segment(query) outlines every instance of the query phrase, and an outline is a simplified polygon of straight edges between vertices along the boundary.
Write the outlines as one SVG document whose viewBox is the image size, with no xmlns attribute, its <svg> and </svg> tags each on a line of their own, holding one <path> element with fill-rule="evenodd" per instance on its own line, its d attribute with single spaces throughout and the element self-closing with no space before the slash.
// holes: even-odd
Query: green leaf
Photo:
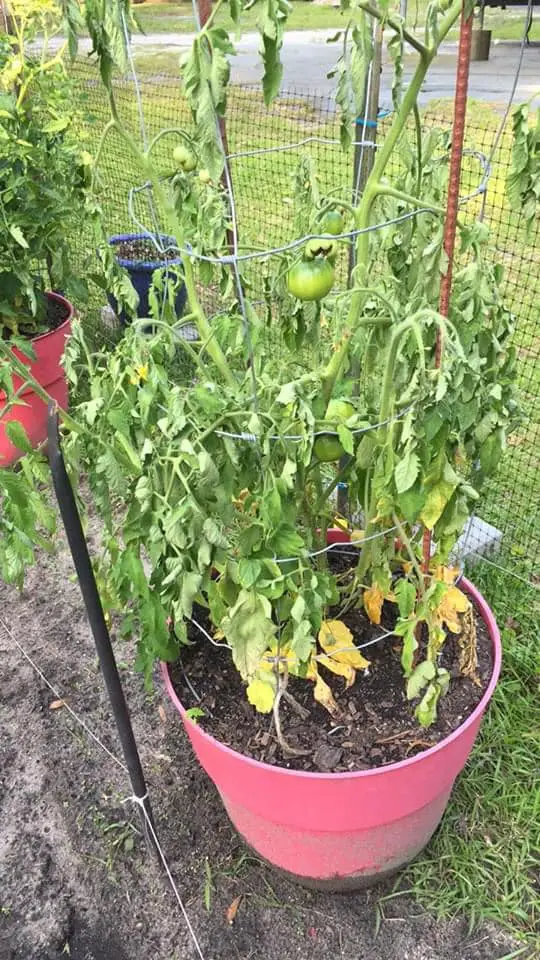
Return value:
<svg viewBox="0 0 540 960">
<path fill-rule="evenodd" d="M 436 675 L 436 667 L 432 661 L 427 660 L 418 664 L 409 678 L 407 684 L 407 699 L 411 700 L 419 696 L 421 692 Z"/>
<path fill-rule="evenodd" d="M 427 496 L 420 479 L 408 490 L 398 496 L 398 505 L 405 519 L 410 523 L 416 522 L 425 503 Z"/>
<path fill-rule="evenodd" d="M 232 649 L 233 660 L 243 679 L 249 681 L 255 676 L 262 655 L 269 646 L 276 631 L 276 626 L 271 619 L 272 609 L 270 602 L 252 590 L 242 589 L 235 604 L 219 625 Z"/>
<path fill-rule="evenodd" d="M 354 455 L 354 438 L 352 432 L 343 424 L 339 424 L 337 427 L 337 431 L 339 439 L 346 453 L 350 455 Z"/>
<path fill-rule="evenodd" d="M 254 523 L 239 534 L 238 541 L 239 548 L 242 554 L 247 555 L 260 547 L 264 534 L 264 527 L 259 523 Z"/>
<path fill-rule="evenodd" d="M 377 445 L 376 439 L 371 433 L 367 433 L 362 436 L 357 449 L 356 456 L 356 462 L 360 470 L 366 470 L 371 464 Z"/>
<path fill-rule="evenodd" d="M 29 249 L 29 245 L 26 240 L 22 232 L 21 228 L 16 225 L 10 225 L 8 228 L 10 233 L 15 240 L 21 247 L 25 249 Z"/>
<path fill-rule="evenodd" d="M 238 568 L 238 576 L 241 586 L 247 588 L 253 586 L 258 579 L 262 569 L 262 565 L 260 561 L 248 558 L 243 558 L 239 561 Z"/>
<path fill-rule="evenodd" d="M 229 546 L 229 542 L 223 532 L 221 531 L 213 517 L 207 517 L 204 522 L 203 527 L 203 532 L 207 540 L 213 545 L 226 550 Z"/>
<path fill-rule="evenodd" d="M 183 614 L 187 619 L 191 618 L 193 605 L 195 598 L 199 591 L 203 580 L 202 575 L 196 572 L 191 572 L 183 574 L 181 585 L 180 603 Z"/>
<path fill-rule="evenodd" d="M 397 598 L 400 617 L 405 620 L 413 613 L 416 603 L 416 589 L 413 583 L 412 583 L 404 577 L 399 580 L 394 589 L 394 592 Z"/>
<path fill-rule="evenodd" d="M 411 488 L 415 482 L 418 475 L 420 466 L 417 454 L 409 448 L 402 459 L 397 464 L 394 471 L 394 475 L 397 493 L 402 494 Z"/>
<path fill-rule="evenodd" d="M 280 90 L 283 70 L 280 58 L 280 52 L 282 47 L 284 28 L 291 7 L 287 0 L 265 0 L 264 5 L 265 11 L 262 21 L 259 25 L 259 29 L 261 36 L 261 44 L 259 49 L 263 64 L 263 76 L 262 85 L 265 104 L 269 105 Z"/>
<path fill-rule="evenodd" d="M 24 453 L 31 453 L 33 448 L 25 429 L 19 421 L 14 420 L 6 424 L 5 428 L 5 432 L 8 438 L 13 445 Z"/>
<path fill-rule="evenodd" d="M 456 487 L 456 483 L 441 480 L 428 491 L 425 504 L 420 515 L 420 518 L 427 528 L 431 531 L 441 516 Z"/>
<path fill-rule="evenodd" d="M 428 727 L 436 720 L 437 714 L 437 707 L 440 697 L 447 691 L 449 683 L 449 676 L 446 670 L 440 669 L 437 672 L 437 678 L 430 682 L 422 700 L 415 710 L 415 715 L 422 727 Z"/>
</svg>

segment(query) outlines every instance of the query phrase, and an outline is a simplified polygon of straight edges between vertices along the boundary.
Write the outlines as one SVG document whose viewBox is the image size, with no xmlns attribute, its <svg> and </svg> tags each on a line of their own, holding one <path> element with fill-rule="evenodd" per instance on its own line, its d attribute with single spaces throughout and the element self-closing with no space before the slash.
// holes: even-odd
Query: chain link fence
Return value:
<svg viewBox="0 0 540 960">
<path fill-rule="evenodd" d="M 504 191 L 511 160 L 511 139 L 508 125 L 494 152 L 486 196 L 476 195 L 467 206 L 467 216 L 483 215 L 491 230 L 490 255 L 504 267 L 506 304 L 517 316 L 515 339 L 519 358 L 519 383 L 525 419 L 511 437 L 498 475 L 483 492 L 479 516 L 469 531 L 466 553 L 484 554 L 488 562 L 537 585 L 539 578 L 534 566 L 540 540 L 540 399 L 540 249 L 538 224 L 528 235 L 522 217 L 510 208 Z M 332 98 L 285 89 L 269 109 L 264 106 L 259 88 L 235 85 L 230 92 L 226 121 L 228 146 L 241 246 L 251 250 L 273 248 L 293 239 L 294 177 L 301 157 L 312 158 L 322 195 L 349 184 L 353 189 L 353 150 L 343 150 L 339 143 L 339 118 Z M 141 74 L 137 79 L 123 78 L 116 80 L 116 96 L 123 121 L 140 136 L 150 138 L 165 127 L 180 126 L 190 131 L 190 115 L 177 76 Z M 144 200 L 137 207 L 137 226 L 128 208 L 130 189 L 141 184 L 132 159 L 119 137 L 111 134 L 100 165 L 101 200 L 109 233 L 138 232 L 141 224 L 153 229 Z M 491 155 L 500 118 L 484 106 L 472 103 L 468 119 L 461 195 L 467 195 L 477 189 L 481 174 L 475 153 Z M 87 59 L 76 63 L 72 72 L 84 117 L 81 131 L 90 151 L 95 148 L 109 112 L 96 67 Z M 118 334 L 102 322 L 103 293 L 94 288 L 86 320 L 102 340 Z M 424 114 L 423 123 L 451 130 L 451 105 L 442 102 Z M 96 267 L 92 238 L 81 233 L 77 241 L 81 268 L 89 276 Z M 171 175 L 171 140 L 163 139 L 155 152 L 156 165 L 164 176 Z M 249 279 L 255 293 L 263 288 L 265 265 L 257 260 L 251 262 Z M 220 301 L 216 286 L 206 282 L 201 289 L 209 311 L 219 311 Z M 343 256 L 339 273 L 340 282 L 346 282 L 347 262 Z M 389 120 L 382 120 L 376 135 L 381 142 Z"/>
</svg>

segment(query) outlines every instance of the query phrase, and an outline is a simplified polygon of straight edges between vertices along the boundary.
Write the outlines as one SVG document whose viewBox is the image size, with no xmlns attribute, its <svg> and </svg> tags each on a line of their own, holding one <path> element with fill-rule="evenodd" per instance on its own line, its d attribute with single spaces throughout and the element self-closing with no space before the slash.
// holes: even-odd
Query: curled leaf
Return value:
<svg viewBox="0 0 540 960">
<path fill-rule="evenodd" d="M 353 635 L 347 626 L 341 620 L 327 620 L 322 623 L 318 638 L 322 648 L 333 660 L 351 667 L 355 670 L 366 669 L 369 665 L 369 661 L 365 659 L 355 647 Z"/>
<path fill-rule="evenodd" d="M 323 665 L 330 671 L 335 674 L 344 677 L 346 681 L 345 687 L 348 688 L 353 685 L 356 677 L 356 672 L 352 667 L 344 663 L 341 663 L 324 654 L 318 655 L 318 663 Z"/>
<path fill-rule="evenodd" d="M 466 612 L 470 607 L 470 602 L 463 592 L 458 588 L 454 586 L 449 586 L 445 592 L 438 606 L 435 611 L 435 617 L 441 624 L 446 623 L 447 628 L 453 633 L 458 634 L 461 632 L 461 624 L 458 615 Z"/>
<path fill-rule="evenodd" d="M 227 922 L 231 925 L 233 924 L 235 919 L 242 899 L 242 895 L 239 895 L 233 900 L 227 909 L 226 916 Z"/>
<path fill-rule="evenodd" d="M 332 692 L 330 688 L 317 672 L 315 678 L 314 699 L 319 703 L 333 716 L 337 718 L 341 717 L 341 711 L 333 696 Z"/>
<path fill-rule="evenodd" d="M 373 624 L 380 624 L 382 609 L 384 598 L 384 594 L 382 590 L 377 584 L 373 584 L 371 587 L 364 591 L 363 599 L 364 607 L 369 618 Z"/>
</svg>

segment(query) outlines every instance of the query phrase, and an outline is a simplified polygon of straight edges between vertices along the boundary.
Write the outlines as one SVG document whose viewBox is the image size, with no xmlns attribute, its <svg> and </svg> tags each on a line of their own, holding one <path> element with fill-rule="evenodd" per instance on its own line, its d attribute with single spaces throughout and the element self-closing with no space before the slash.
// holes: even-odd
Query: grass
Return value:
<svg viewBox="0 0 540 960">
<path fill-rule="evenodd" d="M 190 3 L 150 3 L 146 2 L 134 8 L 141 26 L 145 33 L 193 33 L 194 25 Z M 288 23 L 288 30 L 332 30 L 344 25 L 345 18 L 337 7 L 314 5 L 310 0 L 293 0 Z M 493 39 L 514 40 L 521 39 L 524 28 L 525 6 L 523 9 L 502 11 L 488 9 L 485 14 L 484 28 L 493 30 Z M 419 0 L 418 4 L 411 1 L 408 6 L 407 25 L 412 28 L 421 29 L 425 19 L 427 0 Z M 245 12 L 242 17 L 242 32 L 254 31 L 261 14 L 257 4 L 253 8 Z M 225 8 L 216 21 L 232 29 L 233 25 Z M 536 17 L 530 33 L 530 40 L 540 39 L 540 25 Z M 457 30 L 453 30 L 450 35 L 451 40 L 457 36 Z"/>
<path fill-rule="evenodd" d="M 504 652 L 502 676 L 465 772 L 459 780 L 443 822 L 427 852 L 408 872 L 402 882 L 410 887 L 423 905 L 437 916 L 467 915 L 472 927 L 480 920 L 493 920 L 520 937 L 532 948 L 540 950 L 538 927 L 540 904 L 537 885 L 540 848 L 540 792 L 538 788 L 538 771 L 540 767 L 540 702 L 537 695 L 540 663 L 537 637 L 540 599 L 537 591 L 480 562 L 470 574 L 489 601 L 501 628 Z"/>
</svg>

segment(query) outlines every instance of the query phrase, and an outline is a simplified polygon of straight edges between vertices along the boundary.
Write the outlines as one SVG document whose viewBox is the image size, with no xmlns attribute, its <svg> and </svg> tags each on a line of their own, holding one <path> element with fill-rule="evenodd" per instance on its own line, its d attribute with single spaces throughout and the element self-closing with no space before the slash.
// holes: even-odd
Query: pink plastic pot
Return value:
<svg viewBox="0 0 540 960">
<path fill-rule="evenodd" d="M 436 746 L 404 761 L 365 771 L 329 774 L 301 772 L 283 769 L 250 759 L 223 745 L 188 718 L 172 686 L 167 664 L 162 664 L 162 674 L 168 694 L 181 716 L 197 758 L 216 786 L 231 820 L 242 837 L 262 857 L 295 879 L 307 885 L 343 890 L 369 885 L 392 873 L 413 859 L 427 844 L 439 823 L 446 807 L 455 779 L 464 767 L 477 735 L 484 712 L 496 686 L 501 664 L 501 646 L 498 628 L 486 601 L 469 581 L 462 580 L 462 586 L 474 600 L 487 628 L 493 645 L 494 665 L 490 683 L 479 704 L 462 725 Z"/>
<path fill-rule="evenodd" d="M 73 307 L 65 298 L 55 293 L 49 293 L 48 297 L 64 306 L 67 312 L 66 319 L 55 329 L 34 338 L 32 342 L 36 356 L 35 361 L 31 361 L 14 348 L 12 353 L 29 368 L 33 376 L 62 409 L 66 409 L 68 401 L 68 389 L 65 373 L 60 362 L 64 352 L 66 339 L 70 335 L 73 315 Z M 22 424 L 33 446 L 37 446 L 47 438 L 47 404 L 37 396 L 31 387 L 27 387 L 20 396 L 24 404 L 15 404 L 5 413 L 3 408 L 6 402 L 6 393 L 0 389 L 0 467 L 7 467 L 21 456 L 21 451 L 13 446 L 6 435 L 5 426 L 9 421 L 17 421 Z M 22 379 L 14 375 L 13 380 L 14 389 L 16 390 L 22 385 Z"/>
</svg>

